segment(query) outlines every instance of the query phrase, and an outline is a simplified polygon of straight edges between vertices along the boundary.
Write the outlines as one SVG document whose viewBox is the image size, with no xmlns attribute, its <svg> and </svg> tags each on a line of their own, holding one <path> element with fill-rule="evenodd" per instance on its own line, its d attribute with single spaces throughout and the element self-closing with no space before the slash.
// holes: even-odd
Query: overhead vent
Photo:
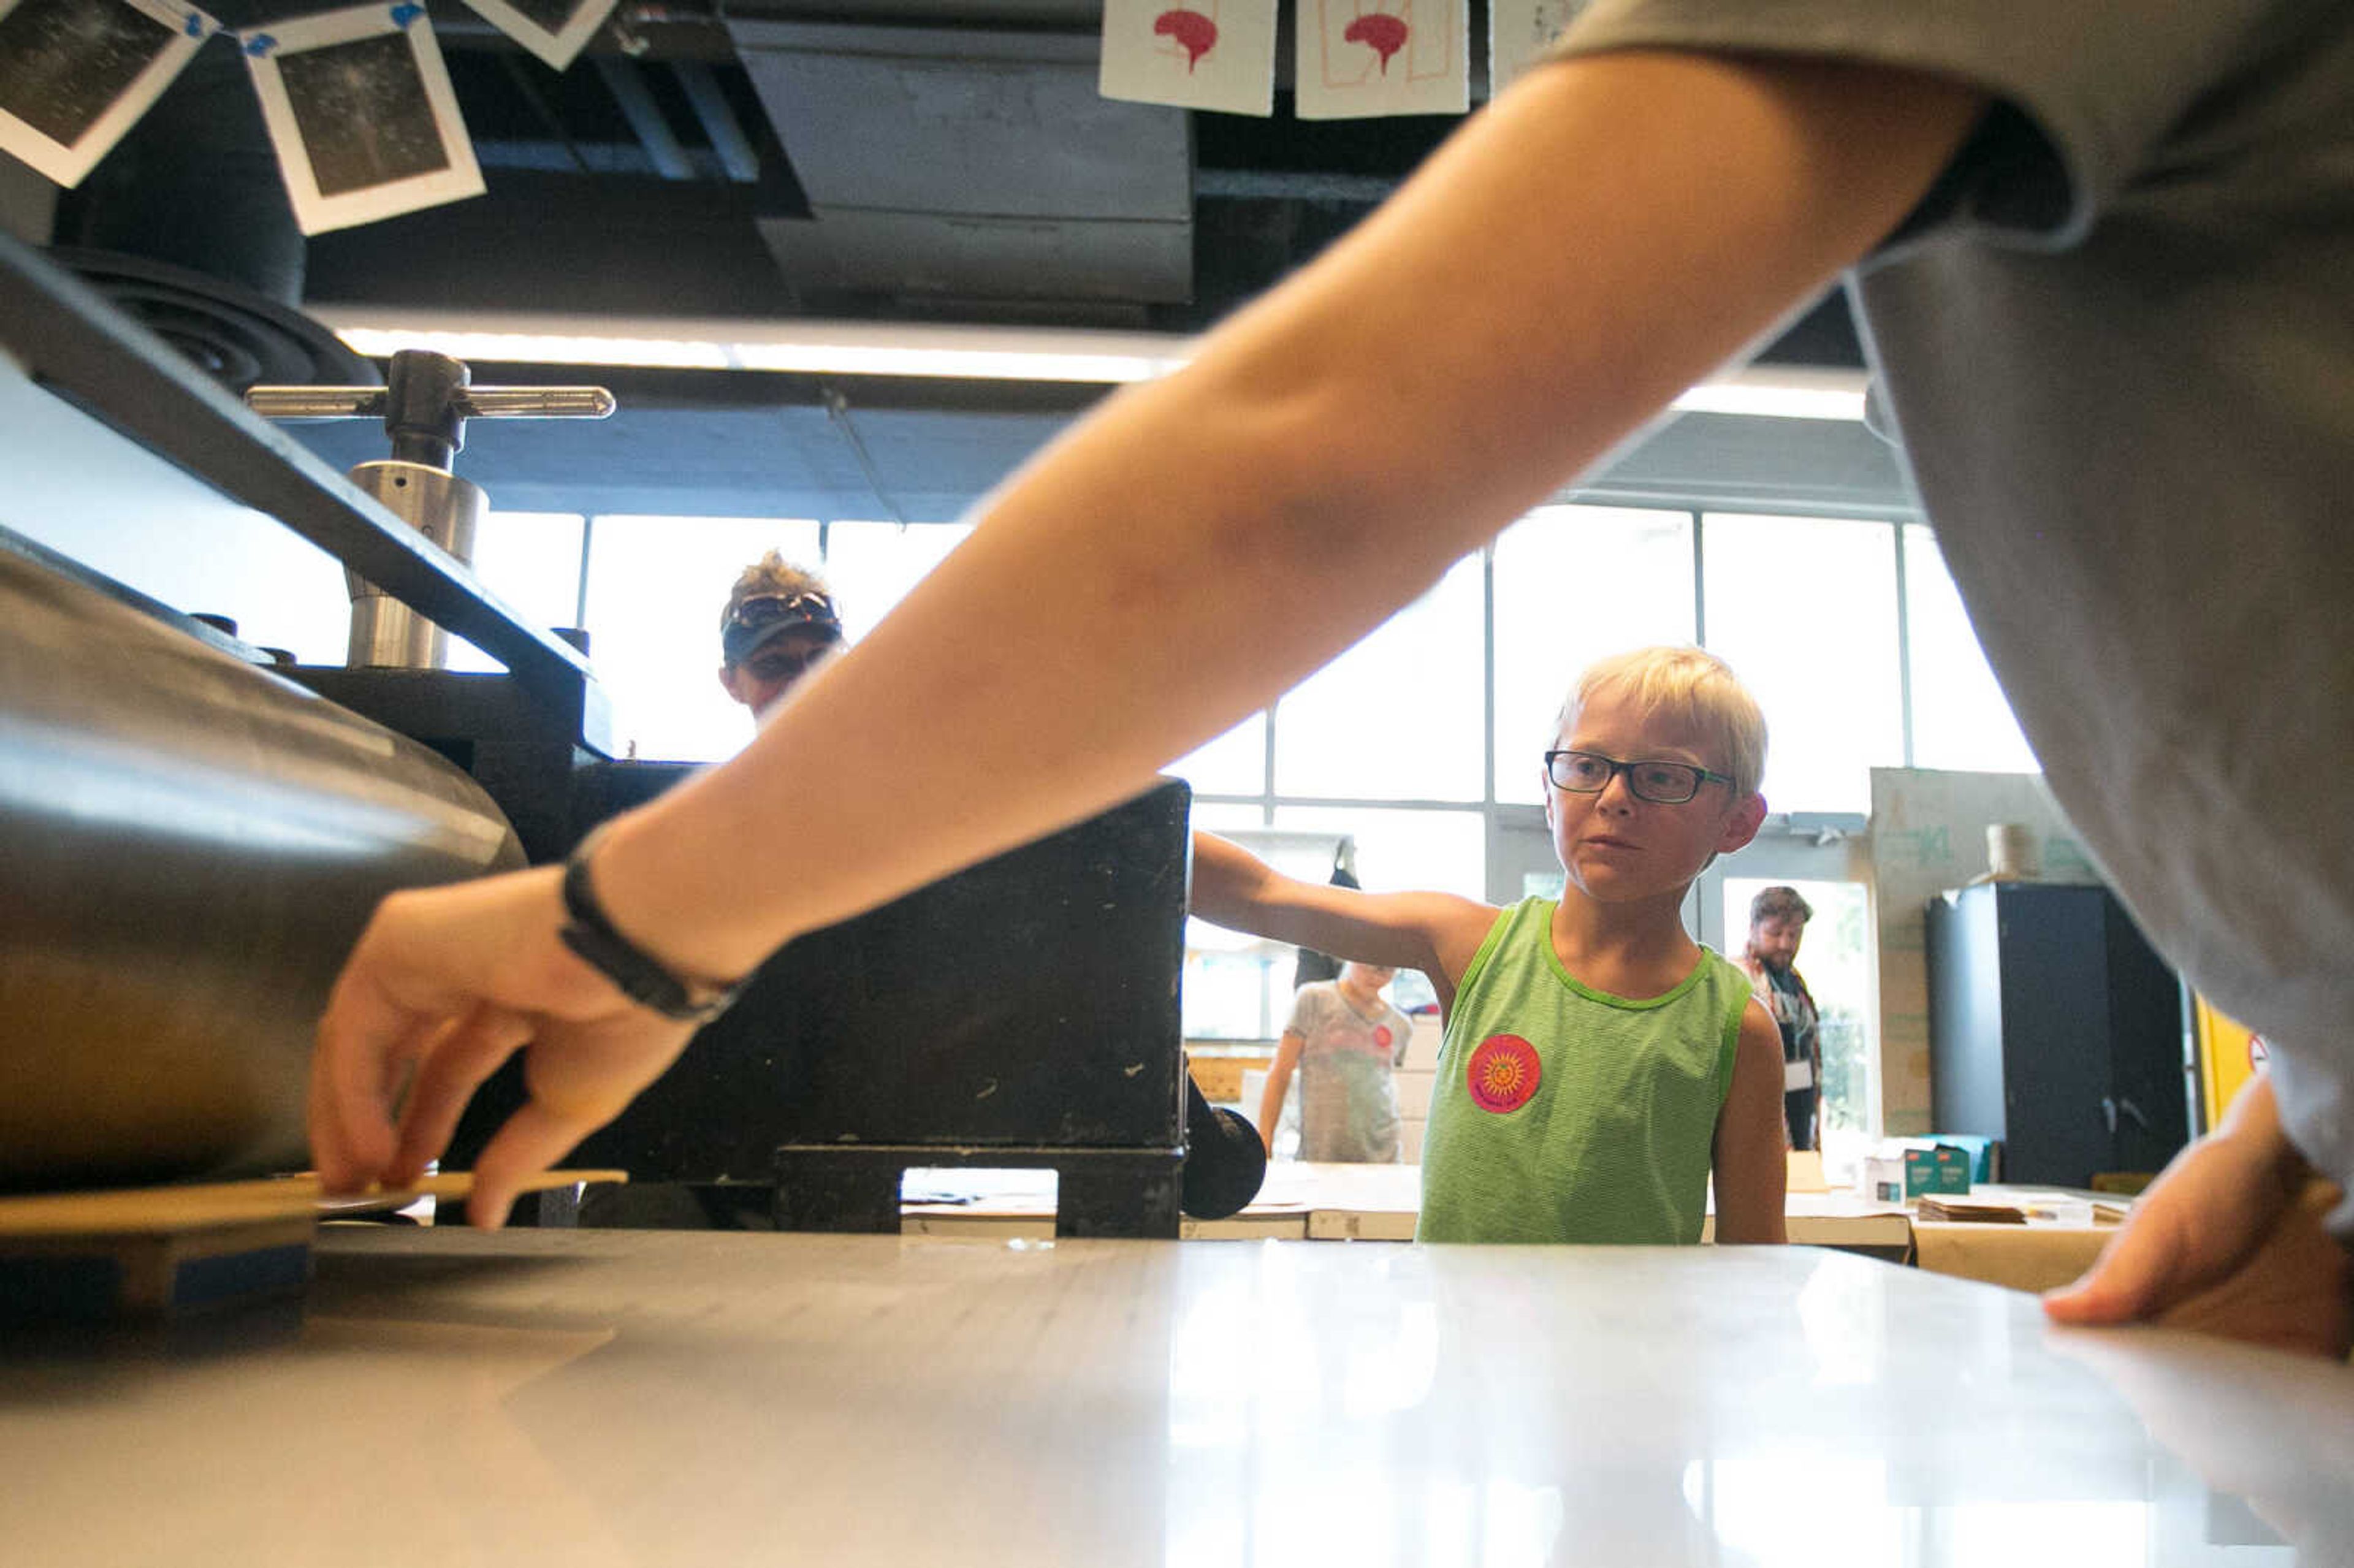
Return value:
<svg viewBox="0 0 2354 1568">
<path fill-rule="evenodd" d="M 894 294 L 911 306 L 957 304 L 972 315 L 1054 319 L 1059 303 L 1074 323 L 1117 321 L 1119 310 L 1188 302 L 1193 291 L 1193 204 L 1190 130 L 1183 110 L 1106 100 L 1097 91 L 1099 40 L 1092 34 L 893 27 L 736 20 L 728 24 L 741 59 L 808 196 L 811 217 L 762 219 L 759 229 L 789 281 L 806 294 Z"/>
</svg>

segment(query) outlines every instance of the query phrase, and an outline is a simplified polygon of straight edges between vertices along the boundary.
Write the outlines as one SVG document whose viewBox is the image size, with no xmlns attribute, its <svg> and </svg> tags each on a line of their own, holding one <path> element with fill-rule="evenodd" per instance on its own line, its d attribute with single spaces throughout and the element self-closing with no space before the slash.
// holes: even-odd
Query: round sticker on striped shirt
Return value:
<svg viewBox="0 0 2354 1568">
<path fill-rule="evenodd" d="M 1373 1042 L 1377 1047 L 1386 1050 L 1393 1044 L 1394 1033 L 1386 1024 L 1375 1027 L 1372 1036 Z"/>
<path fill-rule="evenodd" d="M 1467 1086 L 1471 1097 L 1482 1109 L 1500 1114 L 1511 1112 L 1525 1105 L 1537 1090 L 1541 1076 L 1539 1054 L 1528 1041 L 1515 1034 L 1500 1033 L 1488 1037 L 1472 1052 L 1467 1073 Z"/>
</svg>

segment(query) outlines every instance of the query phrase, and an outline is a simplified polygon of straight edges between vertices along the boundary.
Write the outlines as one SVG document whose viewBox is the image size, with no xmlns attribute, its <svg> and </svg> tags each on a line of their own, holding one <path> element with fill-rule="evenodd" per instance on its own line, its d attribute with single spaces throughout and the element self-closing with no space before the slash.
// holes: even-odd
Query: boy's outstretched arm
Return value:
<svg viewBox="0 0 2354 1568">
<path fill-rule="evenodd" d="M 2280 1128 L 2271 1082 L 2261 1076 L 2239 1095 L 2221 1127 L 2180 1153 L 2135 1205 L 2127 1221 L 2084 1278 L 2044 1296 L 2045 1311 L 2055 1321 L 2077 1326 L 2148 1321 L 2342 1359 L 2354 1337 L 2354 1261 L 2320 1223 L 2338 1194 L 2317 1181 Z"/>
<path fill-rule="evenodd" d="M 1436 893 L 1373 894 L 1328 884 L 1310 883 L 1284 875 L 1229 841 L 1198 830 L 1193 836 L 1193 861 L 1190 911 L 1211 923 L 1314 949 L 1339 959 L 1422 969 L 1449 1006 L 1454 985 L 1498 914 L 1494 907 L 1450 895 Z"/>
<path fill-rule="evenodd" d="M 1787 1239 L 1785 1214 L 1787 1167 L 1780 1031 L 1761 1003 L 1752 998 L 1744 1012 L 1730 1087 L 1719 1117 L 1712 1152 L 1715 1212 L 1714 1240 L 1719 1244 L 1784 1243 Z"/>
<path fill-rule="evenodd" d="M 1960 145 L 1980 108 L 1971 90 L 1903 71 L 1802 60 L 1628 52 L 1536 69 L 1468 122 L 1386 206 L 1287 283 L 1218 328 L 1185 371 L 1120 393 L 1049 447 L 983 504 L 981 525 L 871 634 L 794 690 L 744 753 L 610 825 L 593 866 L 595 889 L 615 929 L 681 977 L 740 977 L 787 939 L 1110 805 L 1318 667 L 1827 284 L 1903 220 Z M 562 946 L 557 878 L 546 869 L 386 904 L 359 942 L 323 1017 L 313 1079 L 313 1157 L 331 1191 L 414 1170 L 440 1150 L 460 1107 L 501 1057 L 523 1048 L 531 1098 L 477 1166 L 476 1217 L 500 1214 L 520 1175 L 544 1167 L 610 1117 L 682 1047 L 686 1030 L 631 1004 Z M 1171 679 L 1170 628 L 1185 635 L 1182 678 Z M 416 1084 L 395 1127 L 398 1089 L 413 1065 Z"/>
</svg>

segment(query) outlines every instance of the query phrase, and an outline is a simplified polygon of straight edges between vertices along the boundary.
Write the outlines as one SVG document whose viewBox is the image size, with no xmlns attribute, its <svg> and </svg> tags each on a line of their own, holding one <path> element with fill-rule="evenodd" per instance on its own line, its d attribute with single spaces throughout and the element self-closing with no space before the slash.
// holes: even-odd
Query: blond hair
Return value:
<svg viewBox="0 0 2354 1568">
<path fill-rule="evenodd" d="M 815 572 L 787 562 L 779 551 L 770 549 L 757 562 L 744 568 L 736 580 L 723 610 L 720 625 L 724 632 L 740 606 L 749 598 L 771 595 L 787 598 L 799 593 L 812 592 L 831 596 L 831 591 L 823 578 Z"/>
<path fill-rule="evenodd" d="M 1725 662 L 1702 649 L 1686 646 L 1653 646 L 1607 657 L 1589 665 L 1578 677 L 1555 718 L 1555 737 L 1567 736 L 1586 704 L 1605 695 L 1626 699 L 1646 715 L 1686 726 L 1703 736 L 1712 751 L 1712 763 L 1731 779 L 1736 798 L 1755 793 L 1761 783 L 1766 751 L 1766 727 L 1761 707 Z"/>
</svg>

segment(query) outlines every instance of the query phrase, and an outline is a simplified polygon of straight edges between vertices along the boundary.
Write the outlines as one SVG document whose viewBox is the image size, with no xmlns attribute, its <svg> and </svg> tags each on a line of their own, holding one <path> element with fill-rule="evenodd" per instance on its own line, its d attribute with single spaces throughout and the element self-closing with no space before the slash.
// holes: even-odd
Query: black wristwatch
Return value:
<svg viewBox="0 0 2354 1568">
<path fill-rule="evenodd" d="M 706 1022 L 722 1014 L 742 991 L 744 981 L 723 987 L 686 982 L 618 931 L 596 897 L 589 874 L 589 859 L 603 832 L 600 828 L 584 838 L 567 859 L 561 894 L 570 920 L 558 932 L 567 948 L 601 973 L 634 1002 L 678 1022 Z"/>
</svg>

